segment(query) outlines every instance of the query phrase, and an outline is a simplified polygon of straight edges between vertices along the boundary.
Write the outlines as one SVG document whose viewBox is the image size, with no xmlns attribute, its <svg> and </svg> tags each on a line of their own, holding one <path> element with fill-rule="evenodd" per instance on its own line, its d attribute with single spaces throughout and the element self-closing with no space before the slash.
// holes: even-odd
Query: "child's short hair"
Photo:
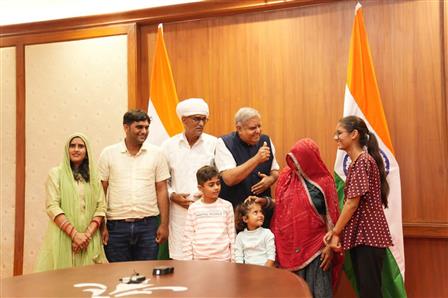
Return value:
<svg viewBox="0 0 448 298">
<path fill-rule="evenodd" d="M 199 169 L 198 170 L 196 174 L 198 184 L 201 185 L 215 177 L 220 177 L 218 170 L 215 167 L 207 165 L 205 166 L 204 166 Z"/>
<path fill-rule="evenodd" d="M 260 204 L 256 202 L 257 197 L 253 196 L 250 196 L 245 199 L 243 203 L 239 204 L 236 208 L 235 213 L 235 219 L 236 231 L 239 232 L 243 231 L 247 226 L 247 225 L 244 221 L 244 217 L 248 215 L 249 212 L 253 205 L 258 204 Z"/>
</svg>

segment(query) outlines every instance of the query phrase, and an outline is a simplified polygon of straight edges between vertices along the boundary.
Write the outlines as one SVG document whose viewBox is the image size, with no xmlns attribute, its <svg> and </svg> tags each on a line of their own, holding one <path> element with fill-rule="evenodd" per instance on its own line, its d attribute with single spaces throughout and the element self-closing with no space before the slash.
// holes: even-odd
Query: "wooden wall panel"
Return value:
<svg viewBox="0 0 448 298">
<path fill-rule="evenodd" d="M 446 278 L 448 275 L 448 257 L 446 252 L 448 251 L 448 241 L 445 239 L 405 239 L 406 270 L 407 270 L 406 279 L 406 287 L 409 298 L 434 297 L 448 297 L 448 288 Z"/>
<path fill-rule="evenodd" d="M 212 134 L 221 135 L 233 129 L 233 115 L 239 107 L 247 105 L 257 108 L 262 114 L 264 131 L 272 137 L 277 148 L 277 159 L 284 165 L 283 157 L 297 139 L 308 136 L 319 142 L 323 157 L 329 168 L 333 168 L 336 150 L 332 137 L 336 122 L 342 114 L 349 41 L 354 12 L 354 2 L 347 1 L 323 4 L 316 6 L 165 24 L 165 39 L 180 99 L 199 96 L 210 102 L 211 114 L 207 129 Z M 403 220 L 409 237 L 406 241 L 406 281 L 409 297 L 441 297 L 441 289 L 434 290 L 434 285 L 442 285 L 448 264 L 446 258 L 437 259 L 442 250 L 448 250 L 447 230 L 448 226 L 448 153 L 446 83 L 445 69 L 446 41 L 446 8 L 444 3 L 433 1 L 365 1 L 363 10 L 379 86 L 397 158 L 401 168 L 403 199 Z M 142 27 L 141 94 L 148 99 L 148 75 L 152 62 L 156 25 Z M 355 297 L 345 278 L 336 292 L 336 297 Z M 418 267 L 425 266 L 432 271 L 431 278 L 420 279 L 421 271 Z M 415 260 L 421 244 L 422 249 L 419 262 Z M 437 254 L 430 253 L 433 246 Z"/>
<path fill-rule="evenodd" d="M 442 66 L 443 68 L 443 85 L 442 89 L 443 93 L 444 106 L 442 108 L 444 117 L 445 133 L 448 134 L 448 101 L 447 97 L 448 91 L 448 77 L 447 73 L 448 67 L 448 6 L 446 2 L 442 0 L 441 5 L 441 18 L 443 22 L 443 34 L 441 37 L 443 41 L 442 46 L 443 52 L 442 50 L 443 60 Z M 448 136 L 445 141 L 448 142 Z"/>
<path fill-rule="evenodd" d="M 25 192 L 25 175 L 26 155 L 25 148 L 26 140 L 24 126 L 25 128 L 25 107 L 26 103 L 25 92 L 25 48 L 23 44 L 20 43 L 16 45 L 16 168 L 15 179 L 16 183 L 15 200 L 15 229 L 13 274 L 18 275 L 22 274 L 23 259 L 24 231 L 25 221 L 24 214 L 25 200 L 24 202 Z"/>
<path fill-rule="evenodd" d="M 332 136 L 336 122 L 342 114 L 343 98 L 349 42 L 354 6 L 352 1 L 322 4 L 317 6 L 165 24 L 165 40 L 171 61 L 179 97 L 203 96 L 209 103 L 212 110 L 207 130 L 216 135 L 221 135 L 233 129 L 233 115 L 240 106 L 249 105 L 259 109 L 263 117 L 263 128 L 273 139 L 278 151 L 277 157 L 282 164 L 284 155 L 297 139 L 308 136 L 316 140 L 321 147 L 322 154 L 329 168 L 333 167 L 336 149 Z M 367 1 L 364 6 L 365 19 L 382 98 L 402 176 L 404 222 L 446 223 L 448 216 L 448 153 L 448 139 L 446 131 L 446 103 L 443 96 L 442 33 L 441 4 L 436 1 Z M 152 63 L 155 25 L 142 28 L 142 63 L 142 95 L 148 99 L 148 73 Z"/>
<path fill-rule="evenodd" d="M 209 19 L 165 25 L 165 40 L 172 65 L 178 93 L 180 98 L 202 96 L 209 102 L 211 110 L 210 120 L 207 130 L 213 134 L 221 135 L 234 129 L 233 116 L 239 107 L 248 105 L 257 108 L 263 116 L 263 130 L 273 138 L 278 152 L 277 157 L 282 164 L 284 155 L 297 139 L 307 136 L 314 138 L 321 146 L 324 158 L 328 165 L 333 164 L 336 148 L 331 139 L 337 119 L 342 115 L 343 97 L 349 41 L 353 11 L 353 5 L 350 1 L 313 7 Z M 142 29 L 143 45 L 142 55 L 148 55 L 148 65 L 143 66 L 147 74 L 151 68 L 155 33 L 155 25 Z M 148 88 L 144 85 L 142 93 L 144 97 L 148 98 Z M 143 86 L 148 80 L 147 76 L 143 75 Z"/>
<path fill-rule="evenodd" d="M 365 8 L 365 18 L 379 85 L 395 151 L 401 169 L 403 206 L 403 217 L 405 222 L 419 222 L 448 223 L 448 143 L 443 86 L 442 20 L 439 1 L 405 1 L 373 3 L 369 1 Z"/>
</svg>

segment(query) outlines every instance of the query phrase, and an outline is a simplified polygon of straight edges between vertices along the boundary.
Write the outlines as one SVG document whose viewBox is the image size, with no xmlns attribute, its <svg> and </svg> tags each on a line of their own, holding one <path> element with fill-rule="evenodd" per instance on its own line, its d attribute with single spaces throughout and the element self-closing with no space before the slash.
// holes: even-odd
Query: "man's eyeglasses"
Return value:
<svg viewBox="0 0 448 298">
<path fill-rule="evenodd" d="M 191 119 L 196 123 L 200 123 L 201 121 L 205 124 L 206 122 L 207 124 L 208 118 L 204 116 L 205 117 L 197 116 L 192 116 L 188 117 Z"/>
</svg>

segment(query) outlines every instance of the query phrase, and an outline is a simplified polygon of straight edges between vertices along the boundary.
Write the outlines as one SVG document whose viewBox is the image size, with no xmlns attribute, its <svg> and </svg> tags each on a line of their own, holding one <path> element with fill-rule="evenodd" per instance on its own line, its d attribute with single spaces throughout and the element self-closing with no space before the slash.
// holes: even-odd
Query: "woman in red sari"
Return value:
<svg viewBox="0 0 448 298">
<path fill-rule="evenodd" d="M 322 242 L 322 238 L 328 231 L 332 229 L 339 216 L 336 187 L 333 178 L 321 158 L 317 144 L 312 139 L 301 139 L 295 144 L 286 157 L 287 166 L 282 171 L 279 177 L 275 193 L 276 205 L 271 225 L 271 229 L 275 237 L 278 265 L 282 268 L 290 270 L 304 278 L 307 282 L 314 297 L 332 297 L 332 291 L 337 283 L 343 260 L 340 255 L 333 255 L 332 251 L 329 246 L 325 246 Z"/>
</svg>

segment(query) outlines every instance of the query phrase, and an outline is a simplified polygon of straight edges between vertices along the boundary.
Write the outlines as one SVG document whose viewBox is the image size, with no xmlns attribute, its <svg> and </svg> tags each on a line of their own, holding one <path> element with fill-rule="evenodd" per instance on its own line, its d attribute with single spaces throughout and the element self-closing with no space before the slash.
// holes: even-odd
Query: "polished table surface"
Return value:
<svg viewBox="0 0 448 298">
<path fill-rule="evenodd" d="M 171 261 L 144 261 L 115 263 L 87 266 L 40 273 L 36 273 L 1 279 L 1 297 L 284 297 L 311 297 L 309 290 L 304 280 L 292 273 L 285 270 L 270 268 L 261 266 L 209 261 Z M 142 284 L 124 284 L 119 282 L 120 278 L 132 275 L 134 271 L 146 276 L 147 280 Z M 174 274 L 158 276 L 153 276 L 152 271 L 155 266 L 174 266 Z"/>
</svg>

